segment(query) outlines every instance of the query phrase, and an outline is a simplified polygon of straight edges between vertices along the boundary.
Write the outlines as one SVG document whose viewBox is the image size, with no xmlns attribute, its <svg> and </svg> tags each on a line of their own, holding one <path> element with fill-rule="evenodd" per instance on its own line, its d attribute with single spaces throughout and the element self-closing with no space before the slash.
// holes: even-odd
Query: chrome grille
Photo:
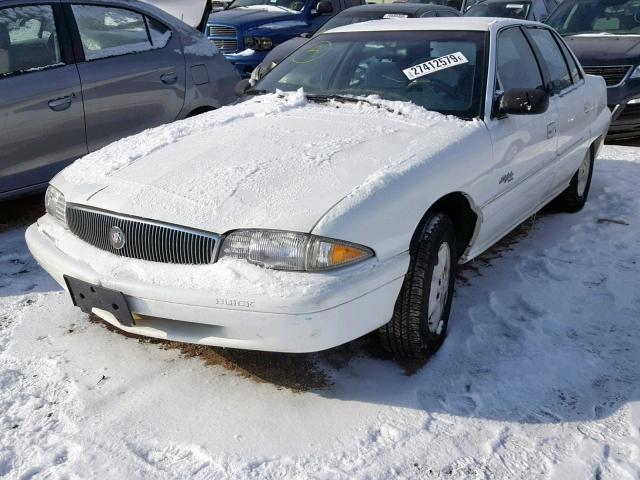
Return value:
<svg viewBox="0 0 640 480">
<path fill-rule="evenodd" d="M 238 51 L 238 42 L 236 29 L 232 27 L 221 25 L 208 25 L 208 35 L 213 44 L 223 53 L 232 53 Z"/>
<path fill-rule="evenodd" d="M 236 52 L 238 48 L 237 40 L 211 39 L 212 43 L 223 53 L 229 53 Z"/>
<path fill-rule="evenodd" d="M 68 226 L 72 233 L 93 246 L 116 255 L 156 262 L 179 264 L 207 264 L 211 263 L 219 238 L 217 234 L 200 231 L 173 225 L 114 214 L 79 206 L 68 206 L 66 212 Z M 118 250 L 111 245 L 110 238 L 110 231 L 114 226 L 122 230 L 126 239 L 123 247 Z"/>
<path fill-rule="evenodd" d="M 209 25 L 209 36 L 233 37 L 236 37 L 236 28 L 220 25 Z"/>
<path fill-rule="evenodd" d="M 585 73 L 595 75 L 602 76 L 605 80 L 606 86 L 615 86 L 622 82 L 625 77 L 632 66 L 630 65 L 619 65 L 615 66 L 583 66 Z"/>
</svg>

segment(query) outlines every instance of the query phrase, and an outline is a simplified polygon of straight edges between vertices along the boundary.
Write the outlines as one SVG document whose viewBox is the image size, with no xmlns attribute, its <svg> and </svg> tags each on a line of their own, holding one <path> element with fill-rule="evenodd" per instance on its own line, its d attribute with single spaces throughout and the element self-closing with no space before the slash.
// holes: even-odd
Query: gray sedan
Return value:
<svg viewBox="0 0 640 480">
<path fill-rule="evenodd" d="M 199 31 L 156 7 L 136 0 L 42 0 L 3 0 L 0 4 L 0 183 L 0 199 L 15 196 L 41 188 L 61 169 L 72 161 L 113 141 L 149 128 L 216 108 L 235 100 L 234 86 L 240 80 L 235 69 Z"/>
</svg>

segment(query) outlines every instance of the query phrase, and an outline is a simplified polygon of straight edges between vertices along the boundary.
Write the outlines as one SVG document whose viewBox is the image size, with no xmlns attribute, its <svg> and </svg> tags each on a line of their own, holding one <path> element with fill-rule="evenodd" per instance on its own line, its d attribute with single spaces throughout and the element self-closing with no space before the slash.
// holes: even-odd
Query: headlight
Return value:
<svg viewBox="0 0 640 480">
<path fill-rule="evenodd" d="M 243 259 L 250 263 L 269 268 L 292 271 L 322 271 L 344 266 L 364 260 L 373 256 L 373 251 L 367 247 L 337 240 L 302 233 L 271 230 L 238 230 L 227 235 L 221 247 L 219 257 L 227 257 Z"/>
<path fill-rule="evenodd" d="M 270 50 L 273 46 L 272 38 L 268 37 L 246 37 L 244 40 L 245 48 L 252 49 L 258 51 Z"/>
<path fill-rule="evenodd" d="M 629 80 L 630 79 L 640 78 L 640 65 L 636 67 L 629 76 Z"/>
<path fill-rule="evenodd" d="M 54 187 L 50 185 L 47 189 L 45 196 L 45 208 L 48 213 L 66 225 L 66 203 L 64 194 Z"/>
</svg>

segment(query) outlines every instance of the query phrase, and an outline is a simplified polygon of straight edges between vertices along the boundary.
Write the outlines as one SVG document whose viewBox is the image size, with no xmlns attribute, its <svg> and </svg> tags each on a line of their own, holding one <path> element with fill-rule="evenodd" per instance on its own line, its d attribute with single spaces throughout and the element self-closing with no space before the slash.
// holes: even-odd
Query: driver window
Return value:
<svg viewBox="0 0 640 480">
<path fill-rule="evenodd" d="M 529 44 L 521 30 L 518 27 L 505 30 L 499 34 L 497 46 L 497 76 L 499 84 L 495 87 L 504 91 L 512 89 L 543 89 L 543 79 L 535 56 Z"/>
</svg>

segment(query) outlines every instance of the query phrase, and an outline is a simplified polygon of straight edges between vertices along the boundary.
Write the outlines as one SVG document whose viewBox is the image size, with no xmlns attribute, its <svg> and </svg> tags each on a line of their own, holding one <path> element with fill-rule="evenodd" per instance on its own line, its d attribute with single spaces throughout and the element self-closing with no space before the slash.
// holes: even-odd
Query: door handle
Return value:
<svg viewBox="0 0 640 480">
<path fill-rule="evenodd" d="M 552 122 L 547 125 L 547 138 L 550 139 L 556 135 L 557 133 L 557 127 L 556 122 Z"/>
<path fill-rule="evenodd" d="M 163 83 L 169 85 L 176 83 L 178 79 L 178 75 L 174 72 L 170 72 L 170 73 L 163 74 L 160 78 Z"/>
<path fill-rule="evenodd" d="M 66 96 L 55 99 L 49 100 L 48 105 L 50 109 L 57 112 L 67 110 L 71 105 L 75 94 Z"/>
<path fill-rule="evenodd" d="M 590 103 L 585 103 L 584 106 L 584 113 L 586 114 L 590 113 L 593 109 L 594 108 L 592 104 Z"/>
</svg>

